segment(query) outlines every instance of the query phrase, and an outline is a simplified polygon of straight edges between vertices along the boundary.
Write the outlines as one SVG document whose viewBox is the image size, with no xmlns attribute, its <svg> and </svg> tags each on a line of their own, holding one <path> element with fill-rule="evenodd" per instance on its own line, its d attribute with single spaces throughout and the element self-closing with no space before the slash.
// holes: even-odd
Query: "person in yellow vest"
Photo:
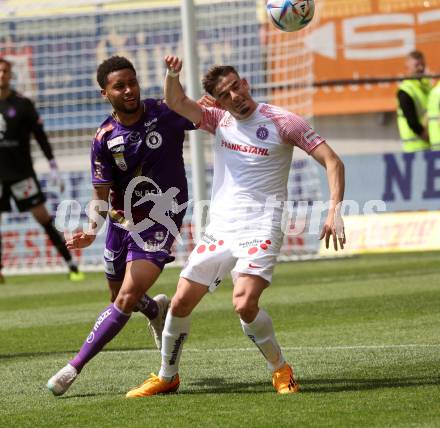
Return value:
<svg viewBox="0 0 440 428">
<path fill-rule="evenodd" d="M 406 58 L 406 66 L 408 75 L 412 77 L 405 80 L 400 84 L 397 94 L 398 103 L 397 116 L 398 127 L 403 147 L 403 152 L 413 152 L 426 150 L 430 150 L 430 145 L 426 120 L 428 97 L 432 87 L 430 80 L 423 77 L 425 70 L 425 59 L 423 53 L 419 51 L 411 51 Z"/>
<path fill-rule="evenodd" d="M 428 106 L 428 121 L 429 138 L 432 150 L 440 150 L 440 81 L 438 81 L 436 85 L 432 90 L 429 97 Z"/>
</svg>

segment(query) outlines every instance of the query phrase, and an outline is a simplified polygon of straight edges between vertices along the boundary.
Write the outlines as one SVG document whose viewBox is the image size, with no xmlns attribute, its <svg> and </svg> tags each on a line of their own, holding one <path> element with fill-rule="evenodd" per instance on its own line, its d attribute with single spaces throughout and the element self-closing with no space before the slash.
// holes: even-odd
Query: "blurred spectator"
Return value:
<svg viewBox="0 0 440 428">
<path fill-rule="evenodd" d="M 436 86 L 433 89 L 430 94 L 428 103 L 429 137 L 430 142 L 432 150 L 440 150 L 440 81 L 438 81 Z"/>
<path fill-rule="evenodd" d="M 425 59 L 423 53 L 419 51 L 412 51 L 407 55 L 406 62 L 407 73 L 410 77 L 402 82 L 397 93 L 398 102 L 397 117 L 398 126 L 404 152 L 413 152 L 427 150 L 430 148 L 429 138 L 426 123 L 426 116 L 428 101 L 428 97 L 432 87 L 430 80 L 423 77 L 425 70 Z"/>
</svg>

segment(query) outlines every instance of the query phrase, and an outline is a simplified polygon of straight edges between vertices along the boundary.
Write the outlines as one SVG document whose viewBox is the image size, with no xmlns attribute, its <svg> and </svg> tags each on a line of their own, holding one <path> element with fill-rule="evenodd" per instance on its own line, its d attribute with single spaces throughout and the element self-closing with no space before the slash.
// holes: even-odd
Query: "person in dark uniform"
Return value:
<svg viewBox="0 0 440 428">
<path fill-rule="evenodd" d="M 31 100 L 21 95 L 10 87 L 10 82 L 12 75 L 12 63 L 0 56 L 0 213 L 11 211 L 11 199 L 14 199 L 16 206 L 20 212 L 29 211 L 42 227 L 69 267 L 69 278 L 73 281 L 82 280 L 84 275 L 78 269 L 72 258 L 63 238 L 54 227 L 52 218 L 45 206 L 45 197 L 36 176 L 32 163 L 30 142 L 32 134 L 35 137 L 50 165 L 51 171 L 51 178 L 61 189 L 62 183 L 59 176 L 55 159 L 41 120 Z M 1 242 L 0 237 L 0 282 L 5 281 L 2 273 Z"/>
</svg>

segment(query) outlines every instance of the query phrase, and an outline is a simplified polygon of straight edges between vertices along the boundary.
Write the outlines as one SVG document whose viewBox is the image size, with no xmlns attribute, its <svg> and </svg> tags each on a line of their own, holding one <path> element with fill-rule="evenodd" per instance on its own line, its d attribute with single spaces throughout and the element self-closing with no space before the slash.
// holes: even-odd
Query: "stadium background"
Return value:
<svg viewBox="0 0 440 428">
<path fill-rule="evenodd" d="M 265 20 L 262 0 L 196 2 L 198 51 L 200 76 L 212 63 L 232 63 L 249 79 L 257 99 L 282 105 L 306 116 L 344 159 L 347 171 L 347 199 L 354 202 L 347 205 L 347 228 L 350 238 L 348 252 L 440 249 L 439 216 L 435 210 L 440 209 L 440 154 L 436 152 L 401 155 L 394 117 L 396 82 L 356 84 L 356 79 L 400 77 L 404 74 L 404 56 L 415 47 L 426 54 L 429 72 L 439 73 L 440 57 L 435 53 L 439 40 L 440 1 L 436 0 L 328 0 L 318 3 L 317 16 L 310 28 L 296 34 L 283 34 L 272 29 Z M 179 1 L 76 1 L 74 7 L 70 1 L 0 0 L 0 53 L 15 63 L 15 87 L 34 99 L 43 118 L 66 184 L 66 191 L 61 195 L 48 185 L 47 165 L 38 148 L 34 152 L 35 164 L 48 196 L 50 209 L 55 213 L 60 200 L 77 200 L 82 208 L 81 220 L 85 221 L 84 209 L 90 194 L 89 145 L 97 127 L 109 111 L 108 106 L 101 98 L 95 80 L 96 65 L 110 54 L 122 54 L 132 59 L 138 71 L 144 96 L 161 97 L 164 69 L 162 58 L 166 53 L 182 51 Z M 5 273 L 63 269 L 62 264 L 38 227 L 28 215 L 15 212 L 2 217 Z M 322 172 L 298 152 L 289 182 L 289 199 L 306 201 L 299 211 L 293 206 L 282 258 L 320 256 L 320 248 L 316 235 L 298 232 L 300 223 L 309 221 L 313 201 L 326 200 L 326 192 L 321 193 Z M 84 269 L 101 268 L 103 234 L 93 247 L 76 254 Z M 177 248 L 178 262 L 182 262 L 192 247 L 190 210 L 183 232 L 184 245 Z M 361 215 L 369 201 L 385 201 L 387 213 L 378 217 Z M 204 142 L 209 182 L 211 153 L 208 136 Z M 325 81 L 353 79 L 350 85 L 320 84 Z M 191 162 L 187 154 L 188 175 L 191 182 Z M 410 215 L 400 214 L 401 211 L 415 211 Z"/>
</svg>

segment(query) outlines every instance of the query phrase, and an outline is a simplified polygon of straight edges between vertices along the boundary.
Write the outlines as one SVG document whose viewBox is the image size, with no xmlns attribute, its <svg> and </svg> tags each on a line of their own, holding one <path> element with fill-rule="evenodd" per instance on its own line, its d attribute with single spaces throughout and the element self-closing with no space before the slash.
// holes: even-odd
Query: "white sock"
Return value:
<svg viewBox="0 0 440 428">
<path fill-rule="evenodd" d="M 277 370 L 285 364 L 285 361 L 278 343 L 275 337 L 272 321 L 268 314 L 264 310 L 260 309 L 255 319 L 251 323 L 247 323 L 240 319 L 243 331 L 256 345 L 266 360 L 268 368 L 272 371 Z"/>
<path fill-rule="evenodd" d="M 162 361 L 161 368 L 159 372 L 160 377 L 166 380 L 171 380 L 172 377 L 178 373 L 179 363 L 183 345 L 189 333 L 190 321 L 190 316 L 184 317 L 177 317 L 172 315 L 170 311 L 169 311 L 166 317 L 164 328 L 162 335 L 162 350 L 161 348 Z"/>
</svg>

